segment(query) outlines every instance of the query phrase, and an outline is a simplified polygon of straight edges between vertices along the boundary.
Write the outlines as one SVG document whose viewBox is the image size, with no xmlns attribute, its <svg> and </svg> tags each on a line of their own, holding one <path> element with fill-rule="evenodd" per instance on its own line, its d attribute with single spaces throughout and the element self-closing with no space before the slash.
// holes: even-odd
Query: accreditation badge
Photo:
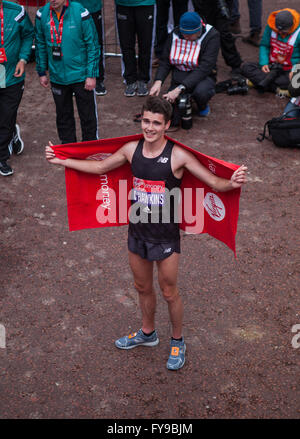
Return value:
<svg viewBox="0 0 300 439">
<path fill-rule="evenodd" d="M 62 56 L 62 54 L 61 47 L 59 46 L 52 46 L 52 54 L 53 60 L 61 60 Z"/>
<path fill-rule="evenodd" d="M 3 63 L 7 61 L 6 53 L 5 52 L 5 48 L 3 47 L 4 48 L 0 48 L 0 63 Z"/>
</svg>

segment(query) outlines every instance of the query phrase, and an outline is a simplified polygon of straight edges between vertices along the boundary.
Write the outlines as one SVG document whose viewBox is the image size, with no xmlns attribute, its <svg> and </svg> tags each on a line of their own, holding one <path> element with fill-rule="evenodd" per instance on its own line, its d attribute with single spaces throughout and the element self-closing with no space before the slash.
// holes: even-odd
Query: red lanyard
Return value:
<svg viewBox="0 0 300 439">
<path fill-rule="evenodd" d="M 50 25 L 51 39 L 52 45 L 54 42 L 54 37 L 53 32 L 55 33 L 56 41 L 58 45 L 60 45 L 62 40 L 63 26 L 64 16 L 64 12 L 61 16 L 59 20 L 59 27 L 58 32 L 57 32 L 55 24 L 52 13 L 52 7 L 50 10 Z M 67 0 L 66 7 L 68 6 L 68 2 Z"/>
<path fill-rule="evenodd" d="M 1 45 L 4 46 L 4 18 L 3 9 L 3 5 L 1 2 L 0 12 L 1 28 Z"/>
</svg>

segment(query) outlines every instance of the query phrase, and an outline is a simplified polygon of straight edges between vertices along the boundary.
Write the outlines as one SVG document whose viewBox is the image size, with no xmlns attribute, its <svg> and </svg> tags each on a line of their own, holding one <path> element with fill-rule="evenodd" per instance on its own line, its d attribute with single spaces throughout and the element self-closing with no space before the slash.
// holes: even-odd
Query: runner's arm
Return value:
<svg viewBox="0 0 300 439">
<path fill-rule="evenodd" d="M 121 166 L 127 162 L 130 158 L 130 154 L 132 147 L 133 142 L 128 143 L 121 148 L 113 154 L 105 159 L 101 161 L 93 160 L 82 160 L 69 158 L 65 159 L 59 159 L 52 148 L 53 144 L 49 141 L 49 145 L 45 147 L 45 151 L 46 157 L 49 163 L 63 166 L 69 168 L 88 173 L 97 174 L 101 175 L 109 171 Z"/>
<path fill-rule="evenodd" d="M 186 169 L 197 178 L 199 179 L 216 191 L 224 192 L 241 187 L 247 181 L 246 176 L 247 167 L 243 165 L 236 170 L 231 176 L 230 180 L 222 178 L 217 176 L 211 172 L 196 159 L 193 154 L 181 149 L 179 153 L 177 148 L 177 161 L 182 163 L 182 167 Z"/>
</svg>

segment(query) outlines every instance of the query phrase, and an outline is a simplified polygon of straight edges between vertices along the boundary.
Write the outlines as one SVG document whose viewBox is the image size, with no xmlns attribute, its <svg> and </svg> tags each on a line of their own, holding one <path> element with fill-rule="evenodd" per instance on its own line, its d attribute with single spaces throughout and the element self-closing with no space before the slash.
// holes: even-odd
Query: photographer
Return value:
<svg viewBox="0 0 300 439">
<path fill-rule="evenodd" d="M 235 39 L 230 31 L 231 19 L 231 11 L 233 3 L 233 0 L 192 0 L 195 11 L 207 22 L 220 32 L 220 42 L 222 55 L 227 65 L 232 68 L 232 73 L 236 74 L 240 73 L 240 68 L 242 61 L 241 57 L 235 45 Z"/>
<path fill-rule="evenodd" d="M 211 26 L 203 23 L 199 15 L 195 12 L 187 12 L 181 16 L 178 29 L 176 27 L 169 36 L 164 48 L 164 52 L 159 64 L 154 83 L 150 91 L 150 95 L 158 96 L 161 90 L 161 86 L 171 71 L 172 75 L 170 89 L 163 97 L 174 104 L 182 92 L 186 92 L 190 94 L 196 102 L 198 107 L 199 116 L 206 117 L 210 112 L 210 108 L 208 102 L 215 93 L 216 62 L 220 45 L 219 33 Z M 178 114 L 175 107 L 172 126 L 179 125 Z"/>
<path fill-rule="evenodd" d="M 293 66 L 297 63 L 300 58 L 300 16 L 297 11 L 290 9 L 282 9 L 284 10 L 275 11 L 270 14 L 260 45 L 259 56 L 259 63 L 252 63 L 254 62 L 244 63 L 241 68 L 242 74 L 261 92 L 267 91 L 276 92 L 280 92 L 280 89 L 287 89 L 290 81 L 289 74 Z"/>
</svg>

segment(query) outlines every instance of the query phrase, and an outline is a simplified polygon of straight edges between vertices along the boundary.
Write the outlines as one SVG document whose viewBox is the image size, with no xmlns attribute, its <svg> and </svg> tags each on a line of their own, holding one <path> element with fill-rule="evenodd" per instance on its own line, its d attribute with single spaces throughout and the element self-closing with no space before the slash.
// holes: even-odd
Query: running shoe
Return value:
<svg viewBox="0 0 300 439">
<path fill-rule="evenodd" d="M 13 172 L 12 168 L 8 165 L 6 161 L 1 161 L 0 164 L 0 174 L 3 176 L 8 176 L 13 174 Z"/>
<path fill-rule="evenodd" d="M 18 124 L 17 125 L 16 123 L 15 128 L 12 141 L 12 149 L 15 154 L 18 155 L 22 153 L 24 148 L 24 143 L 20 135 L 20 128 Z"/>
<path fill-rule="evenodd" d="M 117 347 L 121 349 L 131 349 L 138 346 L 151 346 L 149 347 L 156 346 L 159 342 L 159 340 L 156 331 L 150 336 L 145 336 L 141 328 L 139 331 L 123 337 L 115 341 L 116 348 Z"/>
<path fill-rule="evenodd" d="M 137 87 L 137 83 L 135 81 L 134 83 L 128 84 L 127 83 L 126 88 L 124 94 L 125 96 L 130 97 L 135 96 Z"/>
<path fill-rule="evenodd" d="M 185 356 L 186 346 L 184 342 L 184 338 L 182 336 L 182 341 L 171 339 L 170 346 L 171 349 L 169 358 L 167 362 L 167 369 L 172 370 L 177 370 L 183 367 L 183 366 L 185 362 Z"/>
<path fill-rule="evenodd" d="M 107 94 L 107 88 L 106 90 L 105 86 L 103 82 L 97 82 L 96 85 L 95 91 L 96 95 L 101 96 L 103 96 Z"/>
<path fill-rule="evenodd" d="M 147 83 L 144 81 L 138 81 L 137 84 L 137 96 L 145 96 L 149 94 L 148 88 L 147 87 Z"/>
<path fill-rule="evenodd" d="M 210 108 L 208 104 L 204 109 L 199 111 L 198 115 L 201 117 L 207 117 L 210 113 Z"/>
</svg>

